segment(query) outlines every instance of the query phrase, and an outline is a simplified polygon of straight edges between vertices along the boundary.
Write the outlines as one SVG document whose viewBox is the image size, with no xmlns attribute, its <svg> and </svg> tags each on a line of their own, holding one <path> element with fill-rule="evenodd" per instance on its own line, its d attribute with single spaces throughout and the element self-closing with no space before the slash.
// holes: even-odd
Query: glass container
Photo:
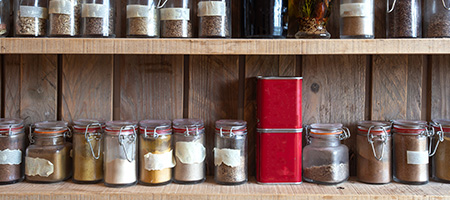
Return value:
<svg viewBox="0 0 450 200">
<path fill-rule="evenodd" d="M 340 38 L 349 39 L 374 39 L 374 0 L 341 0 L 340 9 Z"/>
<path fill-rule="evenodd" d="M 307 39 L 314 38 L 327 39 L 331 37 L 331 34 L 326 30 L 326 26 L 331 13 L 332 0 L 300 0 L 299 3 L 300 13 L 299 26 L 299 30 L 296 34 L 295 37 L 300 39 L 307 38 Z"/>
<path fill-rule="evenodd" d="M 26 142 L 25 137 L 23 120 L 19 119 L 4 119 L 0 119 L 0 180 L 0 184 L 10 184 L 22 181 L 24 178 L 24 157 Z"/>
<path fill-rule="evenodd" d="M 17 37 L 31 37 L 46 36 L 47 25 L 48 13 L 48 9 L 47 0 L 14 0 L 14 10 L 15 30 L 14 35 Z"/>
<path fill-rule="evenodd" d="M 432 126 L 435 131 L 434 139 L 436 139 L 436 143 L 435 153 L 433 159 L 433 171 L 432 169 L 433 178 L 441 182 L 445 182 L 450 183 L 450 120 L 444 119 L 437 119 L 432 121 Z"/>
<path fill-rule="evenodd" d="M 58 37 L 58 36 L 65 37 L 76 36 L 80 36 L 81 23 L 81 14 L 82 0 L 49 0 L 49 10 L 48 8 L 49 16 L 49 36 Z"/>
<path fill-rule="evenodd" d="M 83 0 L 82 7 L 82 35 L 85 37 L 115 37 L 115 13 L 114 0 Z"/>
<path fill-rule="evenodd" d="M 387 18 L 386 29 L 388 38 L 418 38 L 422 37 L 422 27 L 421 0 L 387 0 Z"/>
<path fill-rule="evenodd" d="M 429 38 L 445 38 L 450 37 L 450 1 L 446 0 L 429 0 L 424 2 L 424 13 L 423 26 L 424 24 L 423 31 L 424 37 Z"/>
<path fill-rule="evenodd" d="M 126 7 L 127 13 L 127 37 L 135 37 L 156 38 L 160 36 L 160 24 L 159 9 L 158 0 L 128 0 L 127 9 Z"/>
<path fill-rule="evenodd" d="M 198 4 L 198 11 L 197 15 L 199 18 L 199 37 L 227 38 L 231 36 L 231 0 L 200 0 Z"/>
<path fill-rule="evenodd" d="M 244 8 L 244 37 L 251 38 L 285 38 L 287 33 L 287 14 L 288 0 L 244 0 L 243 4 Z"/>
<path fill-rule="evenodd" d="M 161 37 L 168 38 L 188 38 L 192 37 L 192 28 L 190 12 L 190 4 L 189 0 L 166 0 L 161 6 L 163 7 L 160 9 L 161 31 Z"/>
<path fill-rule="evenodd" d="M 10 31 L 10 12 L 11 14 L 10 5 L 10 0 L 0 0 L 0 37 L 5 37 L 9 35 Z"/>
</svg>

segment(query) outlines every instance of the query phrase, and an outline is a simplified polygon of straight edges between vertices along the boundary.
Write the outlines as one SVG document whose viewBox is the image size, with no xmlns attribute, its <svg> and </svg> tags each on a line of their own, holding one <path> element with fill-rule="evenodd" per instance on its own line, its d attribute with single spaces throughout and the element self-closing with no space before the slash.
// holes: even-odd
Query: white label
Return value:
<svg viewBox="0 0 450 200">
<path fill-rule="evenodd" d="M 48 17 L 48 13 L 47 8 L 42 7 L 28 6 L 20 6 L 20 17 L 29 17 L 36 18 L 47 19 Z"/>
<path fill-rule="evenodd" d="M 205 160 L 206 154 L 206 149 L 201 143 L 195 142 L 177 142 L 176 145 L 176 157 L 184 164 L 197 164 L 201 163 Z"/>
<path fill-rule="evenodd" d="M 164 9 L 160 9 L 161 20 L 190 20 L 190 9 L 186 8 L 162 8 Z"/>
<path fill-rule="evenodd" d="M 157 16 L 158 12 L 158 10 L 154 7 L 145 6 L 141 5 L 128 5 L 127 8 L 127 18 L 137 18 L 148 17 L 152 17 Z"/>
<path fill-rule="evenodd" d="M 429 156 L 428 151 L 407 151 L 407 164 L 428 164 L 429 162 Z"/>
<path fill-rule="evenodd" d="M 343 17 L 362 17 L 369 16 L 373 15 L 373 12 L 372 5 L 367 3 L 348 3 L 346 4 L 341 4 L 340 7 L 340 16 Z"/>
<path fill-rule="evenodd" d="M 107 5 L 99 4 L 82 4 L 82 17 L 101 18 L 107 18 L 109 15 L 109 9 Z"/>
<path fill-rule="evenodd" d="M 28 176 L 38 176 L 47 177 L 54 173 L 54 164 L 49 161 L 45 159 L 40 158 L 36 158 L 26 157 L 25 160 L 25 174 Z"/>
<path fill-rule="evenodd" d="M 49 14 L 54 14 L 52 13 L 61 14 L 72 15 L 74 12 L 74 2 L 73 2 L 69 0 L 51 0 L 49 3 Z"/>
<path fill-rule="evenodd" d="M 5 165 L 17 165 L 21 164 L 22 160 L 22 154 L 21 150 L 13 150 L 5 149 L 7 150 L 0 151 L 0 164 Z"/>
<path fill-rule="evenodd" d="M 156 170 L 160 170 L 168 168 L 173 168 L 175 165 L 175 161 L 173 157 L 173 150 L 170 151 L 165 153 L 159 154 L 154 154 L 150 153 L 150 152 L 145 155 L 144 156 L 145 165 L 145 169 L 149 171 Z"/>
<path fill-rule="evenodd" d="M 238 149 L 226 149 L 228 148 L 222 149 L 214 148 L 214 162 L 215 166 L 218 166 L 222 164 L 220 163 L 223 163 L 228 166 L 232 167 L 236 167 L 241 165 L 241 161 L 240 150 Z"/>
<path fill-rule="evenodd" d="M 199 17 L 206 16 L 226 16 L 226 6 L 225 2 L 215 1 L 202 1 L 198 3 L 198 15 Z"/>
</svg>

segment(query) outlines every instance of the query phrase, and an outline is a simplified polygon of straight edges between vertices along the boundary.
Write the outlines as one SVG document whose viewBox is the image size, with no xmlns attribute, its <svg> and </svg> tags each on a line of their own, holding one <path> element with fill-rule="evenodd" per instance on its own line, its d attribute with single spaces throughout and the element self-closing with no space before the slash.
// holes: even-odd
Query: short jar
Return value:
<svg viewBox="0 0 450 200">
<path fill-rule="evenodd" d="M 433 170 L 432 168 L 433 179 L 442 182 L 450 183 L 450 120 L 446 119 L 437 119 L 432 121 L 432 126 L 435 132 L 434 139 L 435 143 L 437 143 L 435 148 L 435 153 L 433 159 Z"/>
<path fill-rule="evenodd" d="M 49 0 L 49 29 L 48 34 L 52 37 L 63 37 L 80 36 L 81 30 L 80 32 L 81 26 L 81 16 L 82 0 Z"/>
<path fill-rule="evenodd" d="M 81 19 L 82 27 L 82 33 L 83 37 L 115 37 L 115 13 L 114 0 L 83 0 L 82 7 L 82 21 Z"/>
<path fill-rule="evenodd" d="M 156 38 L 160 36 L 160 20 L 159 15 L 158 0 L 128 0 L 127 9 L 126 7 L 127 13 L 127 37 L 137 37 L 152 38 Z"/>
<path fill-rule="evenodd" d="M 23 120 L 19 119 L 12 119 L 2 118 L 0 121 L 0 184 L 10 184 L 19 182 L 24 179 L 24 156 L 26 145 Z"/>
<path fill-rule="evenodd" d="M 160 10 L 161 30 L 161 37 L 166 38 L 188 38 L 192 37 L 192 28 L 190 12 L 190 4 L 189 0 L 167 0 Z"/>
<path fill-rule="evenodd" d="M 48 4 L 47 0 L 14 0 L 15 5 L 14 6 L 15 31 L 14 34 L 17 37 L 42 37 L 46 36 L 47 29 L 48 9 Z"/>
<path fill-rule="evenodd" d="M 198 11 L 197 15 L 199 18 L 199 37 L 209 38 L 227 38 L 231 36 L 231 0 L 200 0 L 198 4 Z"/>
<path fill-rule="evenodd" d="M 374 39 L 374 0 L 341 0 L 340 9 L 340 38 L 347 39 Z"/>
</svg>

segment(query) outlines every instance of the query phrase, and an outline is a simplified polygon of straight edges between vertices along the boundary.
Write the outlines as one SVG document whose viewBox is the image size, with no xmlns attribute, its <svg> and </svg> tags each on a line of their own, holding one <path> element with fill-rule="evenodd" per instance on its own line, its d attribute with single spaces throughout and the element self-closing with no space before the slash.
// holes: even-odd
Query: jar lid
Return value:
<svg viewBox="0 0 450 200">
<path fill-rule="evenodd" d="M 0 134 L 9 135 L 15 134 L 16 133 L 20 133 L 22 130 L 24 125 L 23 124 L 24 121 L 22 119 L 12 118 L 0 118 Z"/>
<path fill-rule="evenodd" d="M 76 130 L 86 130 L 86 129 L 89 125 L 89 130 L 87 131 L 94 131 L 105 128 L 105 124 L 104 120 L 100 119 L 78 119 L 73 122 L 75 131 Z"/>
<path fill-rule="evenodd" d="M 400 133 L 419 134 L 426 130 L 427 124 L 427 122 L 418 120 L 394 120 L 393 123 L 393 128 L 396 132 Z"/>
<path fill-rule="evenodd" d="M 236 135 L 242 135 L 247 134 L 247 122 L 242 120 L 235 120 L 226 119 L 222 120 L 218 120 L 215 124 L 217 133 L 218 132 L 221 132 L 221 134 L 230 134 L 230 132 L 231 132 Z"/>
<path fill-rule="evenodd" d="M 41 122 L 38 122 L 33 125 L 35 129 L 34 133 L 39 134 L 58 134 L 63 133 L 69 130 L 68 126 L 68 122 L 62 121 L 45 121 Z"/>
<path fill-rule="evenodd" d="M 358 130 L 362 132 L 368 133 L 370 128 L 370 133 L 374 135 L 381 135 L 385 130 L 388 134 L 390 131 L 391 127 L 391 123 L 387 121 L 361 121 L 359 122 L 358 123 Z"/>
<path fill-rule="evenodd" d="M 436 120 L 432 120 L 432 124 L 435 129 L 439 128 L 440 129 L 441 125 L 443 130 L 445 132 L 450 132 L 450 120 L 446 119 L 434 119 Z"/>
<path fill-rule="evenodd" d="M 130 121 L 124 120 L 119 120 L 117 121 L 108 121 L 106 124 L 106 131 L 110 132 L 109 133 L 118 135 L 119 133 L 132 134 L 136 131 L 138 122 L 136 121 L 128 120 Z"/>
<path fill-rule="evenodd" d="M 173 128 L 175 133 L 179 133 L 190 134 L 190 132 L 194 132 L 197 134 L 203 133 L 204 125 L 203 121 L 199 119 L 175 119 L 173 122 Z M 198 133 L 197 131 L 198 129 Z"/>
<path fill-rule="evenodd" d="M 310 125 L 311 130 L 311 134 L 322 135 L 337 135 L 342 133 L 343 132 L 342 127 L 343 129 L 343 125 L 339 123 L 333 124 L 322 124 L 316 123 L 318 124 L 314 124 Z"/>
<path fill-rule="evenodd" d="M 169 120 L 143 120 L 139 122 L 140 132 L 142 134 L 146 134 L 150 133 L 151 134 L 156 132 L 159 135 L 167 135 L 172 133 L 172 129 L 171 128 L 172 122 Z"/>
</svg>

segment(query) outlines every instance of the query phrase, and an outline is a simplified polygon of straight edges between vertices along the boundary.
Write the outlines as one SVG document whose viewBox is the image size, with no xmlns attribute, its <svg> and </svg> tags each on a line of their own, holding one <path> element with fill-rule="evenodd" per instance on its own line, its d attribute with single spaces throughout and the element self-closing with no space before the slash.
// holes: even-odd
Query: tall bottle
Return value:
<svg viewBox="0 0 450 200">
<path fill-rule="evenodd" d="M 287 12 L 288 0 L 244 0 L 244 36 L 250 38 L 282 38 L 286 37 L 287 31 Z"/>
</svg>

